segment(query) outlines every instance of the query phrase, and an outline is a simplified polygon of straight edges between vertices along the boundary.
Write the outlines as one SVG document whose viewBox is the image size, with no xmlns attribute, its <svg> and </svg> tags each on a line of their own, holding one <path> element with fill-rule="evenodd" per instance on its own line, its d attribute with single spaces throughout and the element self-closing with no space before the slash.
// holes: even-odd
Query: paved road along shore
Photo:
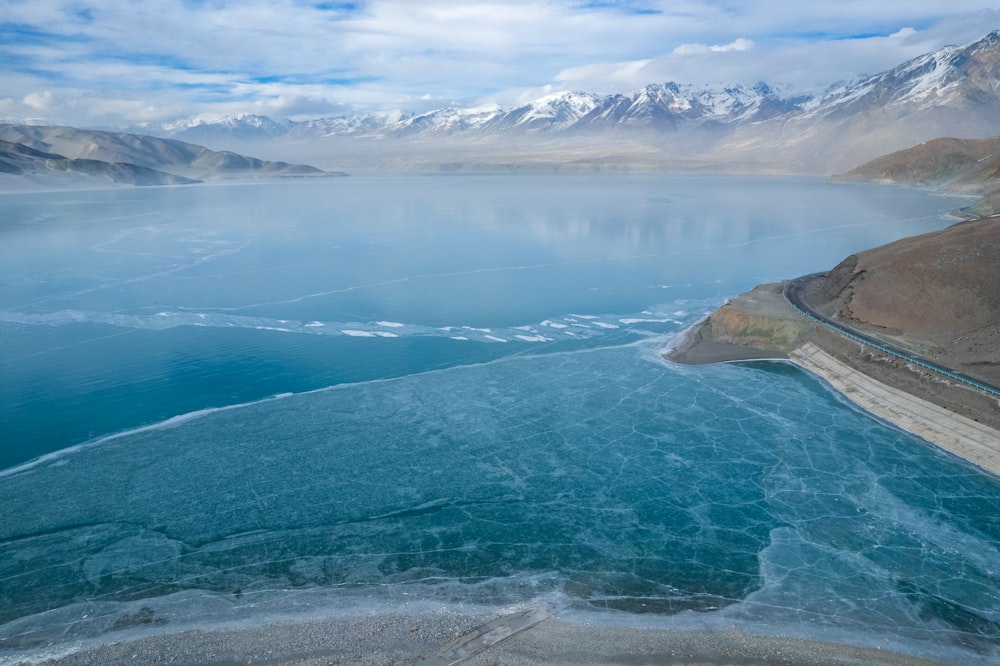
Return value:
<svg viewBox="0 0 1000 666">
<path fill-rule="evenodd" d="M 973 378 L 956 370 L 942 366 L 930 360 L 867 334 L 829 319 L 811 307 L 802 297 L 803 291 L 814 281 L 827 275 L 824 273 L 815 273 L 789 281 L 782 289 L 782 294 L 787 302 L 801 314 L 843 335 L 905 361 L 928 369 L 947 377 L 991 394 L 1000 397 L 1000 388 L 981 380 Z"/>
</svg>

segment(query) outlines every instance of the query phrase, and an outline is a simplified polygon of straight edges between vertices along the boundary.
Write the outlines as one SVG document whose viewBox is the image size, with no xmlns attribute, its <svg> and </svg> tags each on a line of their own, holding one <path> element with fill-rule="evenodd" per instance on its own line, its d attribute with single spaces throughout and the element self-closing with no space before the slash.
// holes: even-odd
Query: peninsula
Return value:
<svg viewBox="0 0 1000 666">
<path fill-rule="evenodd" d="M 847 398 L 879 416 L 994 473 L 1000 474 L 1000 345 L 1000 215 L 961 222 L 939 231 L 901 240 L 848 257 L 828 273 L 779 284 L 763 284 L 733 300 L 688 331 L 681 343 L 665 355 L 668 360 L 688 364 L 785 358 L 822 377 Z"/>
</svg>

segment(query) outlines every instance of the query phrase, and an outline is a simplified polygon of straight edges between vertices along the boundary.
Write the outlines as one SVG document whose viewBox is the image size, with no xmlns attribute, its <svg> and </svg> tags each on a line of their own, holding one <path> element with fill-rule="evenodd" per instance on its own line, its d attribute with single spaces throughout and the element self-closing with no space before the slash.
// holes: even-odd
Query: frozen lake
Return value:
<svg viewBox="0 0 1000 666">
<path fill-rule="evenodd" d="M 8 195 L 0 197 L 0 501 L 0 657 L 87 636 L 119 640 L 126 632 L 303 612 L 327 612 L 403 603 L 500 605 L 544 601 L 565 617 L 682 627 L 727 626 L 892 648 L 953 661 L 997 655 L 1000 642 L 1000 481 L 852 407 L 812 376 L 780 362 L 681 368 L 658 358 L 671 339 L 721 303 L 757 284 L 831 268 L 849 253 L 946 226 L 944 213 L 965 201 L 892 188 L 829 185 L 815 180 L 687 176 L 357 176 L 329 181 Z"/>
</svg>

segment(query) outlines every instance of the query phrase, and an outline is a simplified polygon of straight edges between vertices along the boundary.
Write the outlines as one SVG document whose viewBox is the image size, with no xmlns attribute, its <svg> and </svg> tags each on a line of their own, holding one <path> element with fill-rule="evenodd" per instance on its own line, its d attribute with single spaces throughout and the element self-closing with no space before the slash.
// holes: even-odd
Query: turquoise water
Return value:
<svg viewBox="0 0 1000 666">
<path fill-rule="evenodd" d="M 332 181 L 4 196 L 0 201 L 0 465 L 0 500 L 7 518 L 0 526 L 0 658 L 84 638 L 118 640 L 129 632 L 255 618 L 416 604 L 497 606 L 546 602 L 564 617 L 661 626 L 725 626 L 889 647 L 952 661 L 997 657 L 1000 638 L 1000 483 L 993 477 L 848 405 L 814 377 L 779 362 L 682 368 L 658 358 L 676 335 L 726 299 L 757 284 L 829 268 L 851 252 L 944 226 L 958 200 L 887 188 L 833 186 L 812 180 L 643 176 L 532 176 L 356 176 Z"/>
</svg>

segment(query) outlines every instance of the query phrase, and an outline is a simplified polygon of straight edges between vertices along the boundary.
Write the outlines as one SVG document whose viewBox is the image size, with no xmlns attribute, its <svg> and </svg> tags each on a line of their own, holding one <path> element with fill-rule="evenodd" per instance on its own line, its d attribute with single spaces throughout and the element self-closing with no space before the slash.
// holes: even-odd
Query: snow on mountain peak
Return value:
<svg viewBox="0 0 1000 666">
<path fill-rule="evenodd" d="M 921 106 L 954 104 L 978 85 L 976 80 L 995 80 L 1000 56 L 1000 31 L 995 31 L 975 43 L 965 46 L 949 46 L 915 58 L 885 72 L 841 85 L 806 104 L 803 108 L 807 113 L 822 114 L 869 106 L 897 106 L 910 105 Z"/>
<path fill-rule="evenodd" d="M 804 120 L 832 115 L 847 117 L 854 113 L 901 104 L 917 109 L 972 100 L 981 106 L 994 104 L 1000 93 L 1000 30 L 977 42 L 963 47 L 947 47 L 911 60 L 885 72 L 836 85 L 818 97 L 796 96 L 782 87 L 779 92 L 767 84 L 700 87 L 672 82 L 650 84 L 630 92 L 605 95 L 569 90 L 553 92 L 514 107 L 503 108 L 494 104 L 469 107 L 448 107 L 416 114 L 393 113 L 367 113 L 299 122 L 277 121 L 252 113 L 238 113 L 212 122 L 199 119 L 164 126 L 167 135 L 266 137 L 288 133 L 297 136 L 344 136 L 377 138 L 458 135 L 501 136 L 512 133 L 589 132 L 631 128 L 666 132 L 683 131 L 706 123 L 734 127 L 792 113 Z"/>
<path fill-rule="evenodd" d="M 544 121 L 550 121 L 562 126 L 570 124 L 583 117 L 595 109 L 600 103 L 600 98 L 594 94 L 575 91 L 562 91 L 545 96 L 521 107 L 526 110 L 520 116 L 516 124 L 522 125 Z"/>
</svg>

